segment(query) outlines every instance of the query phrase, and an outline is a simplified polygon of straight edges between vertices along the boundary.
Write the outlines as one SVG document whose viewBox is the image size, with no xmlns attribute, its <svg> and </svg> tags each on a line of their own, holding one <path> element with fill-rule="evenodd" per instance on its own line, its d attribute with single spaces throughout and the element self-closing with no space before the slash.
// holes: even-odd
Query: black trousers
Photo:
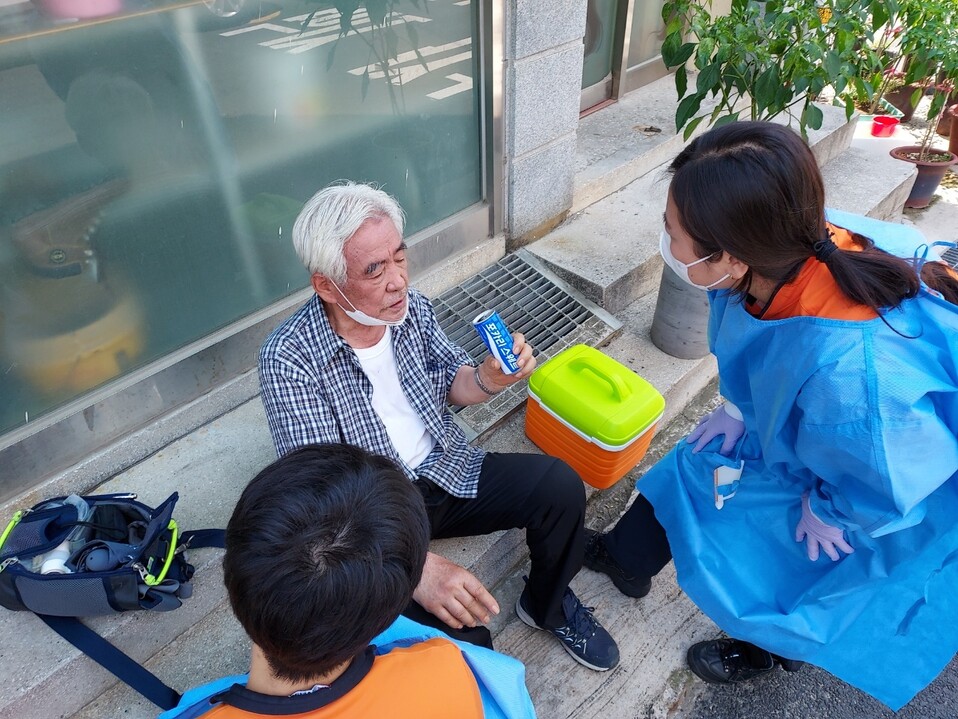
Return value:
<svg viewBox="0 0 958 719">
<path fill-rule="evenodd" d="M 610 532 L 605 535 L 604 542 L 607 550 L 616 563 L 628 574 L 637 577 L 654 577 L 671 559 L 671 552 L 665 531 L 654 515 L 653 507 L 644 496 L 638 495 L 632 505 Z M 787 671 L 797 671 L 804 663 L 774 655 Z"/>
<path fill-rule="evenodd" d="M 562 598 L 569 583 L 582 567 L 584 547 L 585 490 L 581 480 L 575 471 L 562 461 L 553 457 L 535 454 L 489 453 L 484 458 L 480 474 L 477 497 L 470 499 L 455 498 L 430 482 L 420 480 L 416 482 L 423 494 L 434 538 L 464 537 L 513 528 L 524 528 L 531 561 L 527 590 L 530 615 L 542 627 L 558 627 L 567 623 L 562 608 Z M 414 602 L 403 614 L 415 620 L 443 630 L 456 638 L 488 646 L 488 632 L 485 628 L 453 630 Z"/>
<path fill-rule="evenodd" d="M 672 557 L 665 530 L 655 517 L 653 507 L 641 493 L 611 531 L 605 535 L 604 543 L 609 554 L 627 574 L 636 577 L 654 577 L 670 561 Z"/>
</svg>

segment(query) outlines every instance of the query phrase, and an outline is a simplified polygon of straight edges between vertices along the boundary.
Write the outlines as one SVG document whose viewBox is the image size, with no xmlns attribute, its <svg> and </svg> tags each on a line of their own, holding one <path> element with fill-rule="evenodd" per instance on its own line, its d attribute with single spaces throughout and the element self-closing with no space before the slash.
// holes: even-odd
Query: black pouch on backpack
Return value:
<svg viewBox="0 0 958 719">
<path fill-rule="evenodd" d="M 26 610 L 45 615 L 79 617 L 106 615 L 138 609 L 170 610 L 181 606 L 180 598 L 190 595 L 193 568 L 178 549 L 179 531 L 172 514 L 178 497 L 175 493 L 154 509 L 137 501 L 133 494 L 115 494 L 51 499 L 16 513 L 0 537 L 0 605 L 12 610 Z M 81 518 L 78 504 L 85 515 Z"/>
<path fill-rule="evenodd" d="M 18 511 L 0 535 L 0 606 L 14 611 L 32 611 L 55 632 L 165 710 L 175 706 L 181 696 L 144 667 L 78 620 L 82 617 L 109 615 L 134 610 L 168 611 L 177 608 L 192 592 L 193 566 L 187 562 L 183 549 L 190 547 L 224 547 L 224 530 L 207 529 L 181 533 L 172 515 L 179 494 L 175 493 L 154 509 L 136 500 L 136 494 L 73 495 L 47 500 L 25 510 Z"/>
</svg>

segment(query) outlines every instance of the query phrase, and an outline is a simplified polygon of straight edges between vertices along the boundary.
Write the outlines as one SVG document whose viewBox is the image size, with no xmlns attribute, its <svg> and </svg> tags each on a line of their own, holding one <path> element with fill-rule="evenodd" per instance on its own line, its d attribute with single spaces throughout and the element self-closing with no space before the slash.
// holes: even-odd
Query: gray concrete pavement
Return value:
<svg viewBox="0 0 958 719">
<path fill-rule="evenodd" d="M 816 667 L 807 666 L 796 673 L 786 673 L 780 670 L 742 685 L 726 686 L 713 686 L 700 683 L 695 698 L 685 704 L 671 719 L 751 719 L 755 717 L 766 719 L 954 719 L 958 714 L 958 661 L 953 661 L 934 682 L 896 714 L 876 700 Z"/>
</svg>

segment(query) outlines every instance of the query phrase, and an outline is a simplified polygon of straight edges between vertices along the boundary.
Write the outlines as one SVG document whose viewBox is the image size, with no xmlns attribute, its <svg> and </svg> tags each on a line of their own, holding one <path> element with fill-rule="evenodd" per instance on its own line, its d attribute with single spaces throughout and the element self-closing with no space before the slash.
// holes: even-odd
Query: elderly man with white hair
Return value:
<svg viewBox="0 0 958 719">
<path fill-rule="evenodd" d="M 490 453 L 468 444 L 447 406 L 478 404 L 531 374 L 537 361 L 521 333 L 512 335 L 520 372 L 507 376 L 491 356 L 478 366 L 442 332 L 428 298 L 409 287 L 401 208 L 389 194 L 365 184 L 343 183 L 324 188 L 306 203 L 293 228 L 293 244 L 309 275 L 316 295 L 272 333 L 261 349 L 259 364 L 262 397 L 275 447 L 280 457 L 305 444 L 346 442 L 393 459 L 423 494 L 433 538 L 470 536 L 516 527 L 525 528 L 532 563 L 527 583 L 515 606 L 519 618 L 531 627 L 550 631 L 573 658 L 591 669 L 604 672 L 619 663 L 616 643 L 567 585 L 583 565 L 585 496 L 580 477 L 560 459 L 536 454 Z M 406 615 L 469 641 L 491 645 L 485 624 L 500 607 L 474 574 L 431 552 Z"/>
</svg>

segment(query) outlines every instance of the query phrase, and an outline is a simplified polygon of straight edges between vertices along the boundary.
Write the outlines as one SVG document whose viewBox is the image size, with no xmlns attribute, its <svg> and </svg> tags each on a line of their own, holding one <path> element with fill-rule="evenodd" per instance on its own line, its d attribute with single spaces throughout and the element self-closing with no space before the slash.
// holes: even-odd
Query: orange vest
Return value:
<svg viewBox="0 0 958 719">
<path fill-rule="evenodd" d="M 238 693 L 268 705 L 273 713 L 258 713 L 251 707 L 240 708 L 245 702 L 229 697 L 230 691 L 221 695 L 226 701 L 203 714 L 201 719 L 264 719 L 284 716 L 299 719 L 360 719 L 366 717 L 389 717 L 393 719 L 444 719 L 450 717 L 461 719 L 481 719 L 484 715 L 478 685 L 462 654 L 456 645 L 445 639 L 434 638 L 405 648 L 396 648 L 386 654 L 374 657 L 368 671 L 340 697 L 324 704 L 324 693 L 334 691 L 339 681 L 347 678 L 351 668 L 327 689 L 321 689 L 308 695 L 289 697 L 270 697 L 243 689 Z M 365 657 L 361 656 L 353 662 L 363 662 Z M 323 704 L 311 709 L 306 707 Z"/>
<path fill-rule="evenodd" d="M 799 316 L 808 316 L 844 320 L 870 320 L 878 316 L 875 311 L 846 297 L 839 289 L 826 265 L 811 257 L 803 266 L 794 280 L 781 287 L 773 297 L 766 311 L 760 315 L 763 320 L 773 320 Z M 833 242 L 842 250 L 860 250 L 848 230 L 829 224 Z M 753 314 L 759 315 L 761 310 L 749 305 L 747 309 Z"/>
</svg>

